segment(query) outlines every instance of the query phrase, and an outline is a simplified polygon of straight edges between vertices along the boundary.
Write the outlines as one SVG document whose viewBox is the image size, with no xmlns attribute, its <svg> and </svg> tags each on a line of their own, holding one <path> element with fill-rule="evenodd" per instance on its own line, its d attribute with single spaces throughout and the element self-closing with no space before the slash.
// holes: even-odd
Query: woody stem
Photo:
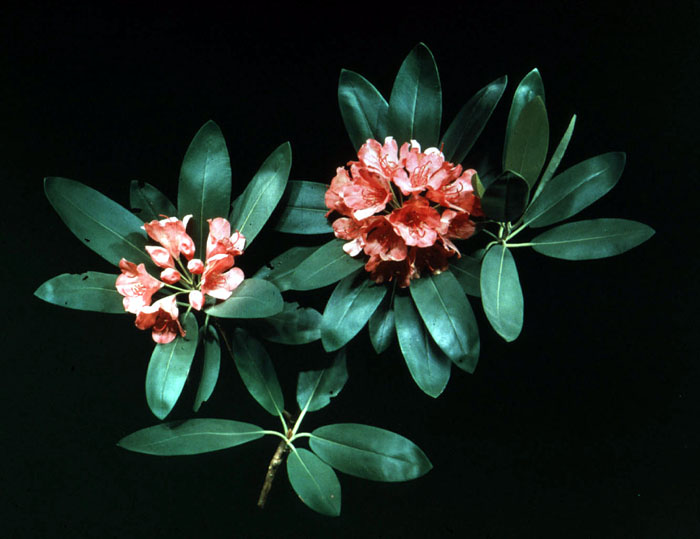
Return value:
<svg viewBox="0 0 700 539">
<path fill-rule="evenodd" d="M 262 488 L 258 499 L 257 506 L 262 509 L 264 508 L 278 469 L 284 460 L 285 455 L 290 449 L 288 441 L 294 435 L 291 427 L 286 434 L 286 439 L 281 439 L 270 461 Z"/>
</svg>

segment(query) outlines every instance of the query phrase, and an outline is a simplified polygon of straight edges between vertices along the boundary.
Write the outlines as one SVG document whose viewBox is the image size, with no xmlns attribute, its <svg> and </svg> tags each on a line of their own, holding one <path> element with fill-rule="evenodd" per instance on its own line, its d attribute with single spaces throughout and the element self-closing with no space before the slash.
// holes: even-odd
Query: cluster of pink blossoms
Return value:
<svg viewBox="0 0 700 539">
<path fill-rule="evenodd" d="M 344 167 L 339 167 L 325 196 L 325 202 L 330 214 L 334 211 L 344 216 L 333 221 L 334 236 L 349 241 L 342 248 L 352 257 L 363 252 L 370 257 L 364 267 L 377 284 L 395 279 L 401 287 L 408 287 L 411 279 L 420 277 L 421 273 L 444 271 L 448 266 L 448 259 L 459 252 L 451 239 L 465 239 L 474 234 L 475 224 L 471 217 L 482 215 L 480 202 L 472 186 L 473 169 L 463 170 L 461 166 L 447 162 L 439 148 L 429 148 L 422 152 L 419 143 L 414 140 L 401 146 L 400 150 L 392 137 L 387 137 L 383 145 L 370 138 L 358 151 L 359 161 L 348 162 L 349 171 Z"/>
<path fill-rule="evenodd" d="M 144 263 L 137 265 L 122 258 L 119 265 L 122 272 L 115 282 L 119 293 L 124 296 L 123 304 L 126 311 L 136 314 L 135 326 L 142 330 L 151 329 L 154 342 L 163 344 L 173 341 L 178 334 L 184 336 L 185 332 L 180 323 L 176 297 L 180 294 L 187 294 L 190 307 L 200 311 L 204 304 L 205 294 L 217 299 L 227 299 L 244 278 L 242 270 L 234 266 L 234 257 L 242 254 L 245 244 L 245 237 L 237 232 L 231 235 L 230 223 L 224 218 L 208 219 L 210 229 L 207 241 L 205 261 L 194 257 L 195 247 L 193 240 L 186 232 L 187 223 L 192 216 L 188 215 L 182 220 L 172 217 L 145 223 L 143 227 L 151 238 L 161 246 L 145 246 L 154 264 L 163 269 L 159 280 L 147 273 Z M 174 293 L 151 304 L 152 296 L 163 287 L 171 289 Z"/>
</svg>

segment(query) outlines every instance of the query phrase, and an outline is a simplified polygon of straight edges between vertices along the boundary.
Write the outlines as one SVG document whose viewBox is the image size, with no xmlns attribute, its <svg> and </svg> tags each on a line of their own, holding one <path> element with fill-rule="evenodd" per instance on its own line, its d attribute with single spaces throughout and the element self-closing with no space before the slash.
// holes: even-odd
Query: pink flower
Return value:
<svg viewBox="0 0 700 539">
<path fill-rule="evenodd" d="M 325 216 L 329 216 L 334 210 L 344 216 L 351 216 L 351 210 L 344 202 L 343 194 L 345 187 L 352 184 L 352 180 L 344 167 L 338 167 L 336 171 L 336 175 L 332 180 L 330 186 L 325 195 L 325 203 L 329 210 Z"/>
<path fill-rule="evenodd" d="M 138 312 L 135 323 L 136 327 L 143 330 L 152 328 L 152 337 L 155 342 L 161 344 L 166 344 L 173 341 L 179 335 L 185 337 L 185 332 L 178 320 L 179 312 L 176 303 L 176 299 L 175 295 L 170 295 L 157 301 L 151 306 L 145 306 Z"/>
<path fill-rule="evenodd" d="M 153 277 L 145 270 L 145 265 L 141 264 L 137 265 L 128 261 L 125 259 L 121 259 L 119 266 L 122 272 L 117 279 L 115 285 L 119 293 L 124 296 L 123 302 L 124 308 L 127 312 L 137 313 L 143 308 L 151 303 L 152 295 L 165 285 Z"/>
<path fill-rule="evenodd" d="M 369 138 L 358 151 L 359 164 L 371 172 L 379 176 L 386 181 L 392 181 L 397 184 L 402 181 L 406 181 L 407 175 L 402 163 L 398 156 L 398 149 L 396 141 L 391 137 L 386 137 L 383 147 L 378 141 Z"/>
<path fill-rule="evenodd" d="M 187 224 L 192 216 L 188 214 L 182 221 L 175 217 L 171 217 L 160 220 L 154 220 L 149 223 L 145 223 L 143 227 L 151 238 L 161 244 L 173 259 L 178 259 L 181 253 L 189 260 L 194 256 L 195 248 L 192 238 L 187 234 L 186 229 Z M 155 263 L 162 267 L 173 267 L 170 265 L 162 265 L 156 260 L 155 255 L 162 262 L 166 264 L 169 262 L 163 260 L 163 256 L 161 252 L 157 255 L 151 254 Z M 153 252 L 152 248 L 149 253 Z"/>
<path fill-rule="evenodd" d="M 473 169 L 468 169 L 452 181 L 437 188 L 429 188 L 426 196 L 428 199 L 455 210 L 460 211 L 467 212 L 471 214 L 480 215 L 480 209 L 479 200 L 475 195 L 472 183 L 472 178 L 477 172 Z"/>
<path fill-rule="evenodd" d="M 237 231 L 232 236 L 230 224 L 225 218 L 216 218 L 214 219 L 209 219 L 210 231 L 207 239 L 206 256 L 207 262 L 212 257 L 221 254 L 227 254 L 233 256 L 237 256 L 243 253 L 245 245 L 245 237 Z"/>
<path fill-rule="evenodd" d="M 202 309 L 205 300 L 202 292 L 198 290 L 192 290 L 188 295 L 188 299 L 190 304 L 195 310 L 199 311 Z"/>
<path fill-rule="evenodd" d="M 229 298 L 234 290 L 244 280 L 244 273 L 238 268 L 232 268 L 234 263 L 233 256 L 225 254 L 218 254 L 208 259 L 201 280 L 201 292 L 215 298 L 224 300 Z"/>
<path fill-rule="evenodd" d="M 347 207 L 352 210 L 352 216 L 359 221 L 371 216 L 385 209 L 386 205 L 392 198 L 391 188 L 388 180 L 363 168 L 362 169 L 353 163 L 351 171 L 354 182 L 343 187 L 341 194 L 343 201 Z"/>
<path fill-rule="evenodd" d="M 433 208 L 429 204 L 423 197 L 412 197 L 402 208 L 393 211 L 388 219 L 393 226 L 396 233 L 402 237 L 408 246 L 428 247 L 434 244 L 437 238 L 438 229 L 441 225 L 440 220 L 440 214 Z"/>
</svg>

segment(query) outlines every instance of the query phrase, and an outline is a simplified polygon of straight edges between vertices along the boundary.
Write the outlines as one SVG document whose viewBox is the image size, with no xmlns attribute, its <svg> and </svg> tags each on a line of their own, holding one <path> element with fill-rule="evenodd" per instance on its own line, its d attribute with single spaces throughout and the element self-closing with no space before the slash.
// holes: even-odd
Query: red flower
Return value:
<svg viewBox="0 0 700 539">
<path fill-rule="evenodd" d="M 145 306 L 138 312 L 135 323 L 136 327 L 143 330 L 152 328 L 152 337 L 155 342 L 161 344 L 166 344 L 174 340 L 178 334 L 184 337 L 185 332 L 178 320 L 179 313 L 177 308 L 175 294 L 156 301 L 152 306 Z"/>
<path fill-rule="evenodd" d="M 123 302 L 124 308 L 127 312 L 136 314 L 144 307 L 150 305 L 153 294 L 165 285 L 153 277 L 146 271 L 144 263 L 137 265 L 122 258 L 119 265 L 122 272 L 117 279 L 115 285 L 119 293 L 124 296 Z"/>
<path fill-rule="evenodd" d="M 171 258 L 176 259 L 183 253 L 188 260 L 193 257 L 195 250 L 194 242 L 190 236 L 186 233 L 186 227 L 189 220 L 192 216 L 188 215 L 182 221 L 175 217 L 166 218 L 159 221 L 155 219 L 149 223 L 145 223 L 143 227 L 151 238 L 161 244 Z M 164 253 L 158 248 L 147 248 L 155 263 L 161 267 L 172 267 L 172 260 L 164 259 Z M 154 252 L 159 253 L 154 256 Z"/>
<path fill-rule="evenodd" d="M 473 169 L 463 171 L 461 166 L 447 162 L 439 148 L 429 148 L 422 152 L 418 141 L 403 144 L 399 151 L 393 138 L 387 136 L 383 146 L 378 141 L 370 139 L 358 150 L 359 161 L 350 161 L 346 167 L 339 167 L 325 196 L 328 215 L 336 212 L 342 216 L 332 223 L 336 237 L 348 241 L 343 248 L 351 257 L 363 253 L 369 257 L 364 268 L 377 283 L 394 280 L 402 287 L 408 286 L 411 279 L 419 277 L 421 273 L 445 271 L 449 258 L 460 253 L 451 239 L 466 239 L 475 233 L 475 224 L 471 217 L 481 215 L 480 205 L 472 185 Z"/>
<path fill-rule="evenodd" d="M 440 218 L 440 214 L 435 209 L 430 206 L 428 201 L 424 198 L 419 196 L 414 196 L 401 208 L 393 211 L 389 217 L 389 219 L 396 233 L 400 235 L 408 246 L 429 247 L 435 243 L 441 223 Z"/>
</svg>

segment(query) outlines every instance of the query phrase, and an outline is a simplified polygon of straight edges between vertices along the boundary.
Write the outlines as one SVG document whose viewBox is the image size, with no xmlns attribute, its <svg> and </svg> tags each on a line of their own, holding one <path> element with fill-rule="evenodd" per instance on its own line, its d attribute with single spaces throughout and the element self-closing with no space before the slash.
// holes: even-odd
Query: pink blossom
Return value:
<svg viewBox="0 0 700 539">
<path fill-rule="evenodd" d="M 412 197 L 409 202 L 404 204 L 402 208 L 393 211 L 388 219 L 393 226 L 395 232 L 403 238 L 407 246 L 429 247 L 434 244 L 437 238 L 437 230 L 440 226 L 440 214 L 433 208 L 429 204 L 423 197 Z"/>
<path fill-rule="evenodd" d="M 244 273 L 238 268 L 232 268 L 234 262 L 233 256 L 225 254 L 218 254 L 208 259 L 201 280 L 201 292 L 218 299 L 227 299 L 231 296 L 232 292 L 244 280 Z"/>
<path fill-rule="evenodd" d="M 155 342 L 161 344 L 166 344 L 173 341 L 179 335 L 185 337 L 185 332 L 178 320 L 179 312 L 177 307 L 175 294 L 156 301 L 152 306 L 145 306 L 138 312 L 135 323 L 136 327 L 143 330 L 152 328 L 152 337 Z"/>
<path fill-rule="evenodd" d="M 147 272 L 144 263 L 137 265 L 122 258 L 120 261 L 119 266 L 122 272 L 117 279 L 115 285 L 117 290 L 121 295 L 125 296 L 123 300 L 124 309 L 128 312 L 137 313 L 143 308 L 151 303 L 152 295 L 165 285 L 153 277 Z"/>
<path fill-rule="evenodd" d="M 225 218 L 217 218 L 213 219 L 209 219 L 210 231 L 207 239 L 206 256 L 207 261 L 212 257 L 221 254 L 227 254 L 233 256 L 237 256 L 243 253 L 245 245 L 245 237 L 237 231 L 232 236 L 230 223 Z"/>
<path fill-rule="evenodd" d="M 192 216 L 188 214 L 182 221 L 175 217 L 170 217 L 160 220 L 154 220 L 143 225 L 150 238 L 162 245 L 173 259 L 178 259 L 181 253 L 189 260 L 194 256 L 195 248 L 192 238 L 187 234 L 186 229 L 187 224 Z M 171 267 L 162 265 L 159 267 Z M 158 263 L 154 257 L 154 262 Z M 163 257 L 159 255 L 159 259 Z"/>
</svg>

